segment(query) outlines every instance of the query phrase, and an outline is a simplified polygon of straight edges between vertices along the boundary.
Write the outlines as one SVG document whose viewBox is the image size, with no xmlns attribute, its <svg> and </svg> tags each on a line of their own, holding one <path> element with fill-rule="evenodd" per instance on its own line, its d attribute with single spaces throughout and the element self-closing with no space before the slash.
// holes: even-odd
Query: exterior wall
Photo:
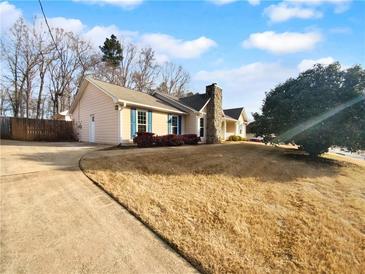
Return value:
<svg viewBox="0 0 365 274">
<path fill-rule="evenodd" d="M 166 113 L 156 112 L 152 111 L 152 132 L 156 134 L 157 135 L 164 135 L 168 134 L 168 114 Z M 182 130 L 183 132 L 183 128 L 182 126 Z"/>
<path fill-rule="evenodd" d="M 206 143 L 219 143 L 223 139 L 224 133 L 222 130 L 223 115 L 222 102 L 222 89 L 215 84 L 206 87 L 206 93 L 210 99 L 210 100 L 207 106 L 206 117 Z"/>
<path fill-rule="evenodd" d="M 191 113 L 186 116 L 185 117 L 184 129 L 184 133 L 189 134 L 199 134 L 198 129 L 198 117 L 195 113 Z"/>
<path fill-rule="evenodd" d="M 72 115 L 72 118 L 75 122 L 75 127 L 80 141 L 87 142 L 89 141 L 89 127 L 90 115 L 95 115 L 95 142 L 109 144 L 130 143 L 132 142 L 131 133 L 131 107 L 125 107 L 119 109 L 121 110 L 116 110 L 113 100 L 102 92 L 92 84 L 88 84 Z M 152 132 L 158 135 L 164 135 L 168 134 L 168 113 L 152 111 Z M 182 115 L 182 134 L 195 134 L 199 135 L 199 117 L 194 113 L 190 113 L 187 115 Z M 205 135 L 202 141 L 205 142 L 205 138 L 207 135 L 207 119 L 205 119 Z M 201 116 L 206 118 L 206 113 Z M 120 127 L 117 126 L 120 122 Z M 208 110 L 204 109 L 203 112 Z M 118 127 L 120 131 L 118 133 Z"/>
<path fill-rule="evenodd" d="M 168 113 L 160 112 L 152 110 L 152 132 L 156 134 L 157 135 L 167 135 L 168 133 Z M 122 143 L 132 143 L 133 141 L 131 137 L 131 109 L 130 107 L 126 107 L 121 110 L 121 123 L 122 123 L 121 127 L 122 135 L 121 133 L 122 139 Z M 182 128 L 182 133 L 185 133 L 184 129 L 186 125 L 186 119 L 183 115 L 182 119 L 183 123 Z"/>
<path fill-rule="evenodd" d="M 117 119 L 118 111 L 114 109 L 116 108 L 111 98 L 99 90 L 92 84 L 88 84 L 84 91 L 84 93 L 81 98 L 72 115 L 78 135 L 80 141 L 87 142 L 89 141 L 89 122 L 91 113 L 95 115 L 95 143 L 118 144 Z"/>
<path fill-rule="evenodd" d="M 246 138 L 246 126 L 242 113 L 239 119 L 239 123 L 238 121 L 237 125 L 238 123 L 237 128 L 237 135 L 242 136 L 240 137 Z M 239 125 L 242 125 L 242 132 L 240 135 L 239 129 Z"/>
<path fill-rule="evenodd" d="M 132 143 L 131 134 L 131 109 L 128 107 L 126 107 L 121 110 L 121 131 L 122 131 L 121 135 L 122 143 Z"/>
<path fill-rule="evenodd" d="M 232 135 L 235 135 L 236 133 L 236 122 L 232 121 L 227 121 L 226 124 L 226 136 L 227 138 Z"/>
</svg>

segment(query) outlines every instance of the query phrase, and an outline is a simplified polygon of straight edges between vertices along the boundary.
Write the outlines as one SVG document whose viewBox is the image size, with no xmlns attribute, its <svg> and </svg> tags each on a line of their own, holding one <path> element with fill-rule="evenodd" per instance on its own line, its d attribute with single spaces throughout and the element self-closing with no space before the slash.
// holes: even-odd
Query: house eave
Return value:
<svg viewBox="0 0 365 274">
<path fill-rule="evenodd" d="M 168 113 L 172 113 L 184 115 L 187 115 L 187 113 L 185 112 L 163 108 L 153 106 L 139 103 L 123 100 L 119 99 L 117 102 L 118 104 L 122 104 L 124 107 L 128 106 L 135 107 L 139 107 L 154 110 L 160 111 Z"/>
</svg>

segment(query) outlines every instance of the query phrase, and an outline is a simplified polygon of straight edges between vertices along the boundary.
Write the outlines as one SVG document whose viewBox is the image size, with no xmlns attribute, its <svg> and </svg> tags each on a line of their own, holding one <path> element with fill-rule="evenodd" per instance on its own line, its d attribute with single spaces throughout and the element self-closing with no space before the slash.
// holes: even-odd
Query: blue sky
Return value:
<svg viewBox="0 0 365 274">
<path fill-rule="evenodd" d="M 314 62 L 329 63 L 337 60 L 346 67 L 355 64 L 365 65 L 365 1 L 337 0 L 299 0 L 265 1 L 254 0 L 246 1 L 223 0 L 201 1 L 154 1 L 132 0 L 117 1 L 107 0 L 81 0 L 77 1 L 43 1 L 44 9 L 52 25 L 62 27 L 80 34 L 97 46 L 108 36 L 113 33 L 127 41 L 132 41 L 140 45 L 148 45 L 154 48 L 159 62 L 170 61 L 183 65 L 190 73 L 192 78 L 190 88 L 197 92 L 204 92 L 205 86 L 216 81 L 223 89 L 225 107 L 233 107 L 244 106 L 249 113 L 259 110 L 266 91 L 288 78 L 311 66 Z M 12 1 L 0 3 L 2 32 L 21 14 L 30 22 L 34 16 L 41 15 L 38 3 L 34 1 Z"/>
</svg>

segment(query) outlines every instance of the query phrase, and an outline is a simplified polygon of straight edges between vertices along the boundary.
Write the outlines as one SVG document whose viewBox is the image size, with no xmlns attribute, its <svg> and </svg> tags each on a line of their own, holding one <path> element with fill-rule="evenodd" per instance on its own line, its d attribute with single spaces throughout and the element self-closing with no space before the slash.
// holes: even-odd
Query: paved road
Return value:
<svg viewBox="0 0 365 274">
<path fill-rule="evenodd" d="M 95 148 L 84 144 L 72 143 L 49 143 L 6 141 L 2 140 L 1 145 L 1 237 L 1 268 L 0 273 L 191 273 L 196 272 L 191 266 L 138 221 L 86 178 L 78 167 L 78 160 L 84 153 Z"/>
</svg>

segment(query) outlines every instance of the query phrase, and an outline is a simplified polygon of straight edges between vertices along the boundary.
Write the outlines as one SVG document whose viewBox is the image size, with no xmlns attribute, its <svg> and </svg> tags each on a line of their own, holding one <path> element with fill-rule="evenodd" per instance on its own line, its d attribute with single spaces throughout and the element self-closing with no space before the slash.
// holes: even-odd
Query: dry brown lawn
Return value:
<svg viewBox="0 0 365 274">
<path fill-rule="evenodd" d="M 182 254 L 201 270 L 210 273 L 302 273 L 306 272 L 347 273 L 359 273 L 365 271 L 365 165 L 358 161 L 347 162 L 342 158 L 330 156 L 313 161 L 293 149 L 241 143 L 237 144 L 190 146 L 174 148 L 135 149 L 98 152 L 85 157 L 81 164 L 86 174 L 114 196 L 126 207 L 171 243 Z"/>
</svg>

